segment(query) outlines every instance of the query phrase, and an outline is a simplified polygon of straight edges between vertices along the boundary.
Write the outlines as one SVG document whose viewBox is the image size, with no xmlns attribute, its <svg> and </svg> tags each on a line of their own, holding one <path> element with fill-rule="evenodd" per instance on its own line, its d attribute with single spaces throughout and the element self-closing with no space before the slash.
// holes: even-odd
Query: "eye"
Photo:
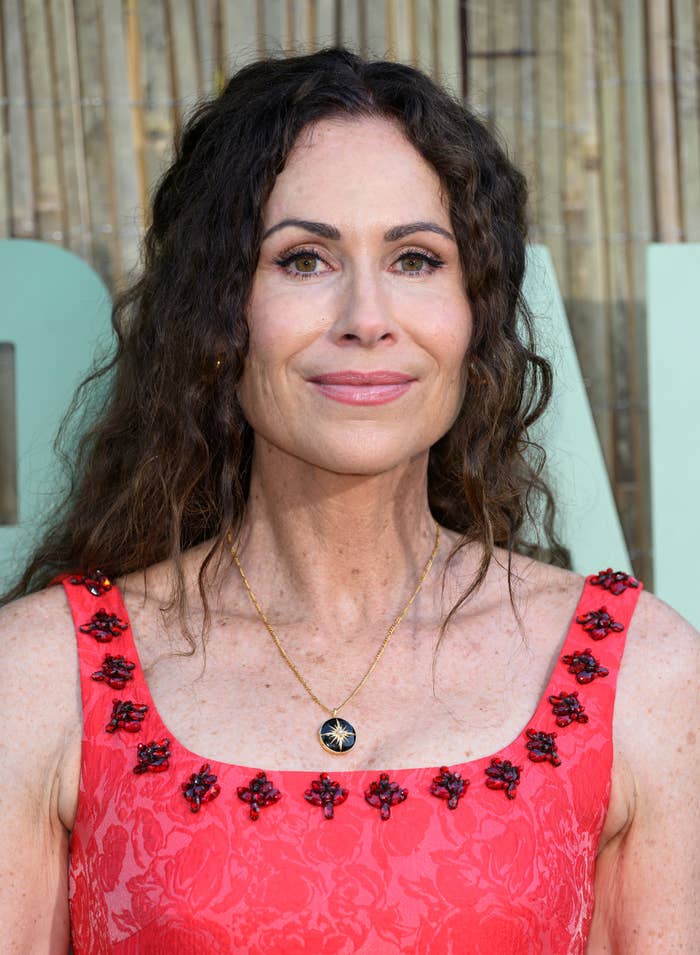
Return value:
<svg viewBox="0 0 700 955">
<path fill-rule="evenodd" d="M 322 273 L 316 269 L 317 262 L 325 262 L 321 255 L 316 251 L 312 249 L 303 249 L 284 254 L 274 260 L 275 264 L 284 269 L 287 273 L 295 278 L 305 279 Z"/>
<path fill-rule="evenodd" d="M 424 252 L 416 250 L 412 250 L 402 253 L 399 257 L 397 262 L 401 263 L 403 267 L 399 269 L 400 273 L 411 276 L 418 275 L 427 275 L 432 274 L 435 270 L 445 265 L 444 261 L 434 257 Z"/>
</svg>

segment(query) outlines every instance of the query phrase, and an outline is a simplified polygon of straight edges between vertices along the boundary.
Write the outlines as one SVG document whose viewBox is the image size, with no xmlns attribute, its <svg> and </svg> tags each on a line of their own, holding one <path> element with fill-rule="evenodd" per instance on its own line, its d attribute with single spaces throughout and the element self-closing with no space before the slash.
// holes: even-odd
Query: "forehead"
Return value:
<svg viewBox="0 0 700 955">
<path fill-rule="evenodd" d="M 286 165 L 276 180 L 265 210 L 265 225 L 285 214 L 328 220 L 332 213 L 349 221 L 372 212 L 380 221 L 405 221 L 409 218 L 430 217 L 449 228 L 449 214 L 437 173 L 406 138 L 398 124 L 386 118 L 342 118 L 325 119 L 304 129 L 290 153 Z"/>
</svg>

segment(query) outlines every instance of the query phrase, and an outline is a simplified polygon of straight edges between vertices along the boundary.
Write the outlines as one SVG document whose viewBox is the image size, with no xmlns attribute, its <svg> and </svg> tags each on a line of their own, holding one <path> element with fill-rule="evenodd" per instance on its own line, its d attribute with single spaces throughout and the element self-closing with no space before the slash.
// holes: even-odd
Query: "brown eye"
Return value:
<svg viewBox="0 0 700 955">
<path fill-rule="evenodd" d="M 397 260 L 400 264 L 399 272 L 406 275 L 415 276 L 430 275 L 437 269 L 441 268 L 445 263 L 441 260 L 433 257 L 425 253 L 416 251 L 402 253 Z"/>
<path fill-rule="evenodd" d="M 313 250 L 299 250 L 275 259 L 274 263 L 284 269 L 287 274 L 293 278 L 300 279 L 310 278 L 322 274 L 322 270 L 316 268 L 317 263 L 326 262 L 319 253 Z"/>
<path fill-rule="evenodd" d="M 421 271 L 426 259 L 422 256 L 414 254 L 408 254 L 401 257 L 401 260 L 404 266 L 403 271 L 416 272 Z"/>
<path fill-rule="evenodd" d="M 317 257 L 309 254 L 304 254 L 294 258 L 292 262 L 295 266 L 296 270 L 301 273 L 310 273 L 314 272 L 317 260 Z"/>
</svg>

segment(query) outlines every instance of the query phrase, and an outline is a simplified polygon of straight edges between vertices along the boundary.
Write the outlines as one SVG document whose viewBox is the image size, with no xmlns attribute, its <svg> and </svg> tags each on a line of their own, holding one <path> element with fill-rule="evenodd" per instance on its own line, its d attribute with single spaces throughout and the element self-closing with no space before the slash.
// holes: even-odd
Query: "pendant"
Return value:
<svg viewBox="0 0 700 955">
<path fill-rule="evenodd" d="M 334 754 L 341 754 L 347 752 L 355 745 L 356 735 L 354 727 L 346 720 L 333 714 L 330 719 L 326 720 L 319 729 L 319 741 L 324 749 Z"/>
</svg>

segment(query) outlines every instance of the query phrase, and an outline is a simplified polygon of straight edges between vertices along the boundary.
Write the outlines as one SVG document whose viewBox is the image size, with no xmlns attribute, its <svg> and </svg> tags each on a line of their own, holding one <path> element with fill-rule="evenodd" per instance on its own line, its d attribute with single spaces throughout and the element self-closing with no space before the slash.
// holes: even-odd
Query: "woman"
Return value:
<svg viewBox="0 0 700 955">
<path fill-rule="evenodd" d="M 697 936 L 691 831 L 698 814 L 690 760 L 687 692 L 695 660 L 692 628 L 625 574 L 578 575 L 528 557 L 527 514 L 544 514 L 551 556 L 561 554 L 551 533 L 551 505 L 526 433 L 549 398 L 550 368 L 533 350 L 522 294 L 525 182 L 484 127 L 423 75 L 403 65 L 366 62 L 342 49 L 312 55 L 252 64 L 193 116 L 155 196 L 143 276 L 114 309 L 119 345 L 105 404 L 82 441 L 75 490 L 2 614 L 5 746 L 3 924 L 7 951 L 65 952 L 71 926 L 74 952 L 584 952 L 690 951 Z"/>
</svg>

